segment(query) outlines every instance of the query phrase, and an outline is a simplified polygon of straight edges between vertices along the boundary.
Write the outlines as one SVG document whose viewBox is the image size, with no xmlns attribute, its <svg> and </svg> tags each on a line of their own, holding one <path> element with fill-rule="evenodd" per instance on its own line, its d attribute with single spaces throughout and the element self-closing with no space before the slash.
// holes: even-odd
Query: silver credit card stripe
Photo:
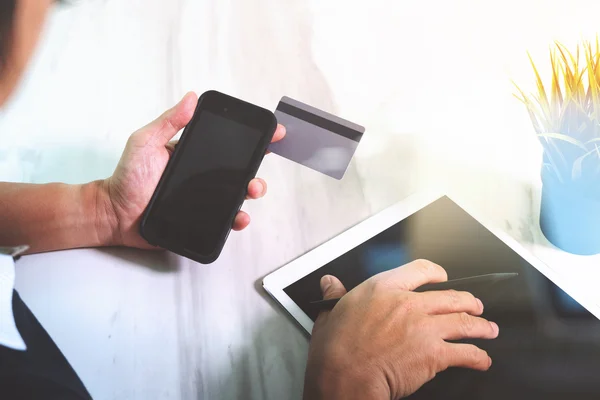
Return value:
<svg viewBox="0 0 600 400">
<path fill-rule="evenodd" d="M 292 106 L 311 113 L 323 118 L 330 120 L 336 123 L 357 131 L 362 134 L 365 132 L 365 128 L 362 126 L 349 121 L 306 104 L 288 97 L 287 96 L 283 96 L 280 102 L 288 104 Z"/>
</svg>

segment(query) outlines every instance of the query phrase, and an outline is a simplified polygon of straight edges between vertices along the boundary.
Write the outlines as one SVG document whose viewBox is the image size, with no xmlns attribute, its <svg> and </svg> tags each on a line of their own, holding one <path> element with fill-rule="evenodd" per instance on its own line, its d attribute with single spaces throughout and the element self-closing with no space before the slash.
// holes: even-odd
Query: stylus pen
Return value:
<svg viewBox="0 0 600 400">
<path fill-rule="evenodd" d="M 414 290 L 415 292 L 436 291 L 454 289 L 460 289 L 461 286 L 482 283 L 495 283 L 519 276 L 518 273 L 495 273 L 490 274 L 461 278 L 438 283 L 429 284 L 421 286 Z M 331 310 L 341 298 L 333 299 L 314 301 L 310 303 L 313 306 L 317 307 L 321 310 Z"/>
</svg>

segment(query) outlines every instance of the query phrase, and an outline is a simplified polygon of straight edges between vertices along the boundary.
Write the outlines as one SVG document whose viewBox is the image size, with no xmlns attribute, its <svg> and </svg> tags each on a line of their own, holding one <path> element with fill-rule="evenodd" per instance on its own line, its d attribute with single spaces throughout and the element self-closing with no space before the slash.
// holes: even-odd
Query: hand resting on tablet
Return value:
<svg viewBox="0 0 600 400">
<path fill-rule="evenodd" d="M 331 311 L 322 311 L 314 325 L 307 364 L 304 399 L 399 399 L 410 395 L 440 372 L 450 367 L 461 367 L 484 371 L 490 368 L 492 361 L 486 352 L 473 345 L 446 342 L 463 339 L 495 339 L 500 331 L 496 324 L 479 317 L 483 312 L 483 304 L 470 293 L 452 290 L 418 293 L 412 291 L 425 284 L 447 281 L 447 274 L 443 268 L 427 260 L 418 260 L 406 265 L 374 276 L 347 293 L 342 283 L 335 277 L 325 276 L 320 280 L 324 299 L 343 297 Z"/>
</svg>

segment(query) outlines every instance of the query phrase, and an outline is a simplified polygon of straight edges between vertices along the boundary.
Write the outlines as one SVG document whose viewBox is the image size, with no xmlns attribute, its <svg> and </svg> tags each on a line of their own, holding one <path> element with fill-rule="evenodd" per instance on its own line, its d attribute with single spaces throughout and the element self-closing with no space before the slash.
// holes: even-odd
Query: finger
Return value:
<svg viewBox="0 0 600 400">
<path fill-rule="evenodd" d="M 423 311 L 431 315 L 465 312 L 472 315 L 482 315 L 484 307 L 482 301 L 474 297 L 471 293 L 463 291 L 447 290 L 443 291 L 434 291 L 419 293 L 420 303 L 423 307 Z"/>
<path fill-rule="evenodd" d="M 267 188 L 267 184 L 262 178 L 256 178 L 249 182 L 247 193 L 247 199 L 257 199 L 262 198 L 266 194 Z"/>
<path fill-rule="evenodd" d="M 285 137 L 286 133 L 286 129 L 283 125 L 279 124 L 278 125 L 271 141 L 271 143 L 274 143 L 279 141 Z M 268 149 L 265 154 L 269 154 L 271 153 Z"/>
<path fill-rule="evenodd" d="M 471 344 L 462 344 L 446 343 L 445 348 L 445 354 L 443 358 L 443 364 L 441 370 L 447 369 L 449 367 L 458 367 L 474 369 L 475 370 L 486 371 L 491 367 L 492 361 L 487 352 Z"/>
<path fill-rule="evenodd" d="M 286 129 L 283 125 L 279 124 L 278 124 L 275 132 L 271 141 L 271 143 L 277 142 L 284 138 L 284 137 L 286 133 Z"/>
<path fill-rule="evenodd" d="M 249 215 L 245 212 L 243 211 L 239 211 L 234 220 L 234 221 L 232 229 L 235 231 L 240 231 L 244 229 L 249 225 L 251 220 Z"/>
<path fill-rule="evenodd" d="M 416 260 L 403 266 L 383 272 L 374 277 L 378 280 L 384 280 L 392 286 L 411 291 L 422 285 L 430 283 L 435 283 L 447 281 L 447 272 L 440 266 L 427 260 Z"/>
<path fill-rule="evenodd" d="M 474 338 L 481 339 L 494 339 L 498 337 L 499 331 L 498 325 L 483 318 L 470 315 L 466 313 L 455 313 L 451 314 L 433 316 L 434 322 L 441 335 L 441 338 L 445 340 L 454 340 Z"/>
<path fill-rule="evenodd" d="M 331 275 L 326 275 L 321 278 L 320 282 L 320 286 L 323 298 L 323 300 L 338 299 L 345 295 L 347 292 L 344 286 L 341 281 L 337 278 Z M 322 310 L 319 314 L 317 318 L 313 327 L 313 335 L 324 324 L 328 317 L 331 311 L 327 310 Z"/>
<path fill-rule="evenodd" d="M 342 298 L 347 292 L 344 286 L 341 281 L 337 278 L 330 275 L 326 275 L 321 278 L 320 283 L 321 290 L 324 300 L 335 299 Z"/>
<path fill-rule="evenodd" d="M 178 104 L 165 112 L 155 120 L 139 131 L 142 135 L 146 135 L 150 138 L 155 139 L 158 145 L 165 145 L 182 129 L 188 124 L 192 117 L 198 100 L 195 93 L 189 92 L 180 100 Z"/>
</svg>

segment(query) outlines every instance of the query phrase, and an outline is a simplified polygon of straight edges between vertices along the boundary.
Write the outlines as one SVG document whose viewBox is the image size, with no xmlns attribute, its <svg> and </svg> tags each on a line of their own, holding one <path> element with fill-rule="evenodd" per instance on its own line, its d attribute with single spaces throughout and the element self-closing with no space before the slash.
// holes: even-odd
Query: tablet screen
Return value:
<svg viewBox="0 0 600 400">
<path fill-rule="evenodd" d="M 493 341 L 467 340 L 462 342 L 476 344 L 488 352 L 493 360 L 493 367 L 485 373 L 461 369 L 450 369 L 440 374 L 410 398 L 415 399 L 526 399 L 533 398 L 558 399 L 568 395 L 578 399 L 600 399 L 600 381 L 597 377 L 600 365 L 600 321 L 520 256 L 447 197 L 443 197 L 380 233 L 284 289 L 285 293 L 314 321 L 318 313 L 309 304 L 321 298 L 319 279 L 326 274 L 336 275 L 349 290 L 375 274 L 407 263 L 416 259 L 427 259 L 445 267 L 449 280 L 496 273 L 519 273 L 516 277 L 494 283 L 477 283 L 460 289 L 469 291 L 481 299 L 485 305 L 484 317 L 497 323 L 500 328 L 500 336 Z"/>
</svg>

